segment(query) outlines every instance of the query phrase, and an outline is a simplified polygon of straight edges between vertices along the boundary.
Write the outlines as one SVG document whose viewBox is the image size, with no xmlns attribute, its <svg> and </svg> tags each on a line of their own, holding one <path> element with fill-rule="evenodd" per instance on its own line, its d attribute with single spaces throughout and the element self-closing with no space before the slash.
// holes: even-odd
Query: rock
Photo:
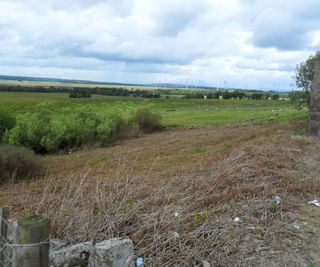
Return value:
<svg viewBox="0 0 320 267">
<path fill-rule="evenodd" d="M 83 243 L 71 246 L 69 246 L 59 249 L 56 247 L 52 250 L 50 250 L 50 267 L 85 267 L 89 266 L 102 267 L 134 267 L 133 261 L 134 255 L 134 250 L 132 241 L 128 239 L 123 240 L 114 238 L 109 240 L 104 241 L 95 245 L 90 242 Z M 63 241 L 59 240 L 53 240 L 52 244 L 59 246 L 64 245 Z"/>
<path fill-rule="evenodd" d="M 94 248 L 91 242 L 85 242 L 87 243 L 82 243 L 75 245 L 66 247 L 62 249 L 54 251 L 50 251 L 49 259 L 50 263 L 49 262 L 50 267 L 70 267 L 79 266 L 83 267 L 88 266 L 89 260 L 90 255 L 94 252 Z"/>
<path fill-rule="evenodd" d="M 67 246 L 67 242 L 57 238 L 50 238 L 50 250 L 53 251 L 59 250 Z"/>
<path fill-rule="evenodd" d="M 90 265 L 88 266 L 107 267 L 135 267 L 133 262 L 134 258 L 134 253 L 133 242 L 128 239 L 122 240 L 114 238 L 114 239 L 107 240 L 100 243 L 96 244 L 95 249 L 95 253 L 91 256 L 89 261 Z"/>
</svg>

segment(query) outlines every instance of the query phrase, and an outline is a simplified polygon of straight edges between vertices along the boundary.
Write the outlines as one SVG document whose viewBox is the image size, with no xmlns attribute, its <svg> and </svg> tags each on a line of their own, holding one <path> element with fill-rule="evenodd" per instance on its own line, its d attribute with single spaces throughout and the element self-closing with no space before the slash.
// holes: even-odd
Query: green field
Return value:
<svg viewBox="0 0 320 267">
<path fill-rule="evenodd" d="M 33 112 L 37 105 L 45 101 L 52 104 L 58 113 L 66 108 L 72 109 L 85 105 L 90 106 L 94 111 L 107 113 L 121 111 L 127 113 L 133 112 L 138 106 L 151 105 L 153 109 L 161 113 L 163 122 L 165 126 L 176 126 L 180 127 L 201 126 L 235 123 L 262 123 L 272 121 L 284 121 L 294 119 L 305 118 L 307 115 L 307 110 L 297 111 L 286 101 L 256 100 L 200 100 L 178 99 L 147 99 L 128 97 L 114 97 L 93 95 L 91 99 L 70 99 L 66 93 L 16 93 L 0 92 L 0 110 L 11 114 L 18 115 L 27 112 Z"/>
</svg>

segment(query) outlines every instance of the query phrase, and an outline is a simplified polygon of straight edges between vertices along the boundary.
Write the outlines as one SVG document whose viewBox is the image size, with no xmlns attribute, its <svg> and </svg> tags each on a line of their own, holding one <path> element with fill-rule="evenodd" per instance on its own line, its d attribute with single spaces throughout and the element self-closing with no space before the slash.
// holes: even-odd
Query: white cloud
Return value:
<svg viewBox="0 0 320 267">
<path fill-rule="evenodd" d="M 175 82 L 195 81 L 213 85 L 227 81 L 230 86 L 274 88 L 275 83 L 284 88 L 288 88 L 295 65 L 303 60 L 320 47 L 320 19 L 317 15 L 320 5 L 317 0 L 307 0 L 295 3 L 288 0 L 264 0 L 260 1 L 244 0 L 188 0 L 72 0 L 68 1 L 56 0 L 45 0 L 41 1 L 31 0 L 0 0 L 0 70 L 2 74 L 43 76 L 102 80 L 116 82 L 147 82 L 165 80 Z"/>
</svg>

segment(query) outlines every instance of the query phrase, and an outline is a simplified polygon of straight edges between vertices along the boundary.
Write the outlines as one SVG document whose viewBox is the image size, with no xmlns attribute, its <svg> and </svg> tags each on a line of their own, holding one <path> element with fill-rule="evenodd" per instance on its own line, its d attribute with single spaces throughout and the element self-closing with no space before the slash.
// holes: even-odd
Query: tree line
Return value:
<svg viewBox="0 0 320 267">
<path fill-rule="evenodd" d="M 237 91 L 230 91 L 226 90 L 224 91 L 220 91 L 210 92 L 198 91 L 200 92 L 193 91 L 185 95 L 185 98 L 190 99 L 201 99 L 205 98 L 210 99 L 221 99 L 219 98 L 226 99 L 243 99 L 264 100 L 270 99 L 274 100 L 278 100 L 279 98 L 279 94 L 263 93 L 248 93 L 241 91 L 235 90 Z"/>
<path fill-rule="evenodd" d="M 0 85 L 0 91 L 9 92 L 28 92 L 51 93 L 69 93 L 70 98 L 83 98 L 91 97 L 92 94 L 111 96 L 128 96 L 147 98 L 159 98 L 161 97 L 160 93 L 146 90 L 142 90 L 138 89 L 134 90 L 130 90 L 125 88 L 118 88 L 114 87 L 100 88 L 95 87 L 95 88 L 70 87 L 48 86 L 36 86 L 4 85 Z"/>
</svg>

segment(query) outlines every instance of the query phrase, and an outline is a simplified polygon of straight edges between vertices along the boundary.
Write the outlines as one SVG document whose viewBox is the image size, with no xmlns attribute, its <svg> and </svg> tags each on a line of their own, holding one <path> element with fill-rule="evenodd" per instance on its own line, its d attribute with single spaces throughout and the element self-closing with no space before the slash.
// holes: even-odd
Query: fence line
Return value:
<svg viewBox="0 0 320 267">
<path fill-rule="evenodd" d="M 50 220 L 43 216 L 31 216 L 20 219 L 14 224 L 9 223 L 9 207 L 0 207 L 0 267 L 49 267 L 49 253 L 50 241 L 49 237 L 50 229 Z"/>
<path fill-rule="evenodd" d="M 9 208 L 7 207 L 0 207 L 0 267 L 11 267 L 12 264 L 11 259 L 11 251 L 10 244 L 8 238 L 10 232 L 12 232 L 12 228 L 11 230 L 8 222 L 9 216 Z"/>
</svg>

